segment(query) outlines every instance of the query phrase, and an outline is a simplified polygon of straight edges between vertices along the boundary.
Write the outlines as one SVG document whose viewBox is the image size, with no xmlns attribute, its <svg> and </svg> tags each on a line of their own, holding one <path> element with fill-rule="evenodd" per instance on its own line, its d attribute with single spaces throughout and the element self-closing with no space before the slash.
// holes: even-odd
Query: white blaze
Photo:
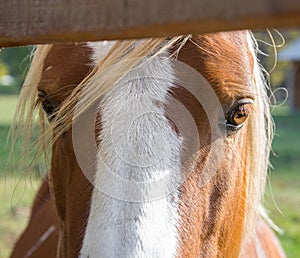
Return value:
<svg viewBox="0 0 300 258">
<path fill-rule="evenodd" d="M 177 227 L 179 223 L 178 204 L 178 197 L 176 192 L 158 200 L 135 202 L 126 201 L 130 195 L 139 194 L 138 199 L 143 200 L 143 194 L 147 200 L 150 190 L 149 186 L 141 183 L 155 181 L 169 174 L 179 175 L 181 166 L 180 159 L 182 142 L 172 128 L 166 117 L 163 104 L 167 101 L 168 91 L 174 81 L 174 72 L 169 59 L 161 57 L 155 57 L 145 64 L 133 70 L 118 82 L 101 100 L 100 106 L 101 118 L 101 145 L 99 149 L 99 155 L 107 167 L 103 166 L 102 162 L 97 162 L 97 170 L 95 174 L 95 185 L 100 181 L 113 188 L 121 198 L 115 199 L 94 188 L 91 201 L 90 211 L 82 248 L 80 253 L 81 257 L 99 257 L 103 258 L 118 257 L 163 257 L 170 258 L 176 256 L 178 236 Z M 113 177 L 104 177 L 102 171 L 107 168 L 113 173 L 124 180 L 135 182 L 142 188 L 138 193 L 124 187 L 114 187 Z"/>
</svg>

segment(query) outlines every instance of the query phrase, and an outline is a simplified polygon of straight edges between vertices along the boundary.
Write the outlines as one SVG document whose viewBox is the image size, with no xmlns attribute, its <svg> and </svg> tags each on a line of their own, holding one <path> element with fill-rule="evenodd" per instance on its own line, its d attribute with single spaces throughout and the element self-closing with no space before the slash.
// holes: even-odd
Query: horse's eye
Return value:
<svg viewBox="0 0 300 258">
<path fill-rule="evenodd" d="M 52 101 L 48 98 L 46 93 L 41 91 L 41 92 L 38 93 L 38 97 L 43 109 L 45 112 L 47 116 L 49 121 L 50 121 L 54 118 L 54 114 L 56 110 L 56 107 Z"/>
<path fill-rule="evenodd" d="M 253 101 L 252 99 L 243 99 L 239 101 L 238 101 L 236 105 L 231 109 L 227 116 L 226 120 L 226 124 L 227 134 L 232 134 L 236 132 L 242 128 L 249 115 Z"/>
</svg>

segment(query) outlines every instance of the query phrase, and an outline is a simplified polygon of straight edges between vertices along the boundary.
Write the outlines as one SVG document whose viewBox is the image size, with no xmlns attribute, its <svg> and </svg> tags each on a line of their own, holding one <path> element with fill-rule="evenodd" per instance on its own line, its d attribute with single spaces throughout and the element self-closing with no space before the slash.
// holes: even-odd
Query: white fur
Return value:
<svg viewBox="0 0 300 258">
<path fill-rule="evenodd" d="M 52 225 L 53 226 L 50 226 L 46 232 L 41 236 L 34 246 L 33 246 L 27 251 L 25 256 L 24 257 L 24 258 L 28 258 L 32 256 L 36 250 L 40 247 L 43 242 L 55 231 L 56 227 Z"/>
<path fill-rule="evenodd" d="M 265 253 L 264 249 L 261 243 L 259 238 L 256 235 L 255 240 L 255 245 L 256 253 L 257 257 L 262 258 L 267 258 L 267 257 Z"/>
<path fill-rule="evenodd" d="M 169 60 L 162 57 L 155 57 L 145 64 L 133 70 L 118 82 L 101 100 L 100 107 L 102 127 L 101 136 L 101 143 L 95 180 L 96 185 L 103 183 L 111 188 L 112 192 L 118 193 L 119 199 L 114 198 L 94 188 L 92 197 L 89 217 L 80 256 L 94 258 L 99 257 L 103 258 L 118 257 L 163 257 L 170 258 L 176 256 L 178 236 L 177 226 L 179 222 L 178 205 L 178 196 L 176 191 L 157 200 L 149 201 L 141 201 L 148 198 L 150 193 L 153 189 L 148 185 L 143 185 L 142 182 L 152 182 L 169 175 L 180 175 L 180 155 L 182 141 L 173 130 L 165 116 L 165 111 L 162 103 L 166 103 L 169 90 L 174 80 L 173 70 Z M 102 172 L 107 169 L 125 181 L 136 182 L 140 189 L 127 188 L 127 184 L 116 186 L 112 181 L 114 177 L 108 177 Z M 142 200 L 139 202 L 130 202 L 131 198 Z M 169 192 L 168 185 L 166 185 L 165 193 Z M 102 159 L 107 167 L 104 167 L 100 159 Z"/>
<path fill-rule="evenodd" d="M 93 50 L 93 54 L 92 58 L 94 62 L 95 63 L 96 63 L 100 60 L 103 59 L 113 46 L 114 45 L 116 41 L 103 41 L 99 42 L 88 42 L 87 45 Z"/>
</svg>

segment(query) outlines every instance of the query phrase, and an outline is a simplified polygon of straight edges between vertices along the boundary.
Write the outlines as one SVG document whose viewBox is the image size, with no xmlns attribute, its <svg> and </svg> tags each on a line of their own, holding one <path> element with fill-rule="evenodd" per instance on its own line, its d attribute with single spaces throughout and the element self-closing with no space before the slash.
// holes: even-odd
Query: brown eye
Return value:
<svg viewBox="0 0 300 258">
<path fill-rule="evenodd" d="M 228 134 L 231 134 L 239 130 L 243 127 L 244 123 L 247 119 L 250 113 L 251 107 L 253 103 L 253 99 L 243 99 L 239 101 L 238 101 L 236 105 L 229 113 L 226 120 L 226 126 Z"/>
<path fill-rule="evenodd" d="M 51 100 L 49 100 L 46 93 L 42 91 L 41 90 L 38 94 L 39 102 L 41 103 L 42 107 L 45 112 L 47 116 L 49 121 L 51 121 L 53 119 L 56 108 L 54 104 L 53 104 Z"/>
<path fill-rule="evenodd" d="M 249 110 L 248 109 L 247 104 L 242 104 L 244 105 L 240 105 L 237 110 L 234 111 L 232 115 L 231 120 L 232 121 L 234 125 L 239 125 L 245 122 L 249 114 Z"/>
</svg>

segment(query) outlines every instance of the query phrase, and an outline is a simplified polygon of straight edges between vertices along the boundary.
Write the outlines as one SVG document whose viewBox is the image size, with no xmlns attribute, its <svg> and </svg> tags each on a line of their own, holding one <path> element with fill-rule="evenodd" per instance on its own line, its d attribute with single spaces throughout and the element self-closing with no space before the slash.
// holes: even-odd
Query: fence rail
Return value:
<svg viewBox="0 0 300 258">
<path fill-rule="evenodd" d="M 232 30 L 248 28 L 252 29 L 272 27 L 300 26 L 300 0 L 253 0 L 249 1 L 233 0 L 222 1 L 218 0 L 88 0 L 84 1 L 80 0 L 0 0 L 0 46 L 9 46 L 68 41 L 88 41 L 110 39 L 119 39 L 177 35 L 182 34 L 214 32 L 224 30 Z"/>
</svg>

